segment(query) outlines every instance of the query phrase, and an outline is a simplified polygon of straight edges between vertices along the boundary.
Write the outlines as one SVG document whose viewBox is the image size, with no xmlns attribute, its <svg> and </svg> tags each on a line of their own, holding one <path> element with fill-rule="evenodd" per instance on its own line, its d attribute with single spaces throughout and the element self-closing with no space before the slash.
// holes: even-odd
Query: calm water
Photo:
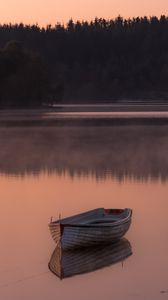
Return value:
<svg viewBox="0 0 168 300">
<path fill-rule="evenodd" d="M 43 299 L 97 300 L 106 299 L 125 300 L 132 299 L 149 300 L 168 299 L 168 262 L 167 258 L 168 248 L 168 219 L 167 215 L 168 207 L 168 126 L 79 126 L 67 126 L 33 127 L 0 127 L 0 200 L 1 204 L 0 217 L 1 246 L 0 251 L 0 299 L 6 300 L 17 299 L 32 300 Z M 132 247 L 133 254 L 125 260 L 113 265 L 88 273 L 61 280 L 48 270 L 48 263 L 55 246 L 50 236 L 47 225 L 51 216 L 58 218 L 59 213 L 64 217 L 98 207 L 131 207 L 133 211 L 133 221 L 130 229 L 126 236 Z"/>
</svg>

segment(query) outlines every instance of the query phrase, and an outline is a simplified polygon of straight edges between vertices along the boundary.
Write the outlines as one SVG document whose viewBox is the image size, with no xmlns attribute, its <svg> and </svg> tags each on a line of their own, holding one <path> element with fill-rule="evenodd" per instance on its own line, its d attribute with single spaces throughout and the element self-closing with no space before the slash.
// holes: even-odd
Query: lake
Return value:
<svg viewBox="0 0 168 300">
<path fill-rule="evenodd" d="M 0 127 L 0 196 L 1 208 L 0 212 L 1 236 L 0 259 L 0 298 L 4 300 L 18 299 L 31 300 L 43 299 L 98 300 L 105 299 L 126 300 L 130 299 L 151 300 L 168 299 L 168 262 L 167 258 L 168 248 L 168 219 L 167 215 L 168 207 L 168 125 L 157 122 L 139 122 L 119 124 L 104 121 L 106 116 L 99 122 L 94 122 L 90 115 L 89 120 L 85 114 L 84 121 L 77 126 L 76 122 L 55 123 L 45 127 L 41 122 L 29 126 L 23 122 L 12 125 Z M 107 265 L 94 271 L 94 264 L 89 272 L 61 280 L 48 270 L 48 263 L 55 247 L 48 228 L 51 216 L 56 219 L 61 214 L 61 218 L 98 207 L 113 208 L 121 208 L 130 207 L 133 211 L 132 225 L 125 237 L 129 243 L 132 254 L 114 264 Z M 74 116 L 80 120 L 81 116 Z M 68 118 L 65 113 L 64 119 Z"/>
</svg>

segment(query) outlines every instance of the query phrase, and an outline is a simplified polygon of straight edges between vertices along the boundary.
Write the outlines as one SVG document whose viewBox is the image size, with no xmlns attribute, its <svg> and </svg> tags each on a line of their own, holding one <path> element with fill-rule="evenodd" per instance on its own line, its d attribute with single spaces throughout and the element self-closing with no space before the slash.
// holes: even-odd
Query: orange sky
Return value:
<svg viewBox="0 0 168 300">
<path fill-rule="evenodd" d="M 28 23 L 36 23 L 36 22 L 40 25 L 52 24 L 53 25 L 58 22 L 67 22 L 70 18 L 77 19 L 81 20 L 82 19 L 88 20 L 96 18 L 95 16 L 107 18 L 112 18 L 118 16 L 119 14 L 125 17 L 142 16 L 146 15 L 148 16 L 155 15 L 159 16 L 162 14 L 168 15 L 168 0 L 23 0 L 1 0 L 0 19 L 0 23 L 10 23 L 8 22 L 17 23 L 21 22 Z"/>
</svg>

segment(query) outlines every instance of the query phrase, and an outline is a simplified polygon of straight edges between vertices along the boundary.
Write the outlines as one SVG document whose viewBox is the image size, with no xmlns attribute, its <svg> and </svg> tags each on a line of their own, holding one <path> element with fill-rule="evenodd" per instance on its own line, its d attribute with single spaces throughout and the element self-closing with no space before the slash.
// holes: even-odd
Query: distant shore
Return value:
<svg viewBox="0 0 168 300">
<path fill-rule="evenodd" d="M 131 102 L 123 102 L 110 104 L 108 103 L 99 104 L 101 103 L 93 104 L 67 104 L 61 103 L 49 106 L 42 106 L 38 108 L 12 108 L 0 109 L 0 118 L 13 117 L 26 117 L 41 116 L 41 114 L 50 113 L 66 113 L 70 112 L 73 113 L 77 112 L 81 113 L 86 112 L 95 112 L 93 113 L 102 112 L 138 112 L 168 112 L 168 103 L 162 102 L 144 102 L 140 101 L 135 103 Z"/>
<path fill-rule="evenodd" d="M 143 124 L 150 125 L 163 125 L 168 124 L 168 104 L 162 103 L 149 103 L 145 104 L 143 103 L 139 103 L 135 104 L 131 103 L 124 104 L 120 103 L 121 104 L 83 104 L 79 105 L 73 104 L 60 104 L 53 107 L 44 108 L 36 109 L 10 109 L 0 110 L 0 126 L 45 126 L 66 125 L 71 126 L 90 125 L 139 125 Z"/>
<path fill-rule="evenodd" d="M 52 109 L 52 111 L 65 112 L 150 112 L 148 111 L 155 112 L 168 111 L 168 103 L 162 102 L 161 103 L 157 102 L 148 102 L 146 103 L 141 101 L 134 103 L 130 101 L 125 103 L 123 102 L 111 104 L 62 104 L 54 105 Z"/>
</svg>

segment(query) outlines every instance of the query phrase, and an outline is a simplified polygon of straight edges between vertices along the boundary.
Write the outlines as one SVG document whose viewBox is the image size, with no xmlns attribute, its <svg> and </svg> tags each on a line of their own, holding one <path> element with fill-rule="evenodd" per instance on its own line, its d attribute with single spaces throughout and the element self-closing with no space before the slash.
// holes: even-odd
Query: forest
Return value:
<svg viewBox="0 0 168 300">
<path fill-rule="evenodd" d="M 168 16 L 144 18 L 123 19 L 120 15 L 116 19 L 108 20 L 95 18 L 93 21 L 80 21 L 74 22 L 71 19 L 66 25 L 57 23 L 55 26 L 48 25 L 44 28 L 37 25 L 14 24 L 0 24 L 0 107 L 38 107 L 44 105 L 50 105 L 60 103 L 112 103 L 122 100 L 141 101 L 168 101 Z"/>
</svg>

